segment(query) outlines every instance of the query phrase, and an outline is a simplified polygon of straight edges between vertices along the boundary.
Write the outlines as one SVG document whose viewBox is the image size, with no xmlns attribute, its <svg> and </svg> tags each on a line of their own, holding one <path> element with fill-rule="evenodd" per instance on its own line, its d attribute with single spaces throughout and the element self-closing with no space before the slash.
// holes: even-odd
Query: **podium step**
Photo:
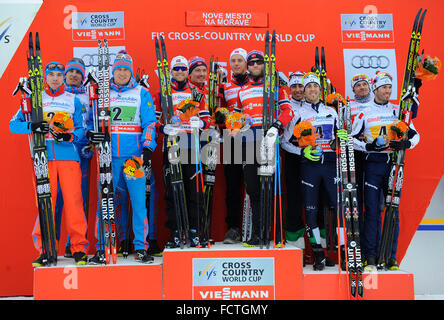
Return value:
<svg viewBox="0 0 444 320">
<path fill-rule="evenodd" d="M 75 300 L 82 299 L 116 300 L 120 299 L 139 300 L 158 300 L 162 299 L 162 258 L 155 257 L 153 264 L 141 264 L 134 259 L 134 255 L 130 255 L 127 259 L 120 257 L 117 258 L 117 264 L 113 264 L 102 266 L 89 265 L 81 266 L 76 266 L 73 259 L 61 257 L 58 257 L 58 261 L 57 266 L 38 268 L 34 269 L 34 298 L 37 300 Z"/>
<path fill-rule="evenodd" d="M 258 300 L 264 299 L 295 300 L 302 299 L 302 250 L 297 248 L 279 248 L 261 249 L 257 247 L 250 248 L 244 247 L 240 244 L 229 244 L 217 243 L 210 248 L 169 249 L 164 251 L 163 257 L 164 287 L 164 299 L 185 300 L 253 299 Z"/>
</svg>

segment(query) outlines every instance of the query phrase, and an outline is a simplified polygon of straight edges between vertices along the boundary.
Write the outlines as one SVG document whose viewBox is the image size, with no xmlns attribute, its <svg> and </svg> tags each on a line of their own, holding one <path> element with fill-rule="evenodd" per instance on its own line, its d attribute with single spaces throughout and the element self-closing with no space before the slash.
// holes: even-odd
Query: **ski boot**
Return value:
<svg viewBox="0 0 444 320">
<path fill-rule="evenodd" d="M 178 230 L 174 230 L 171 235 L 167 243 L 166 241 L 165 247 L 168 248 L 179 248 L 180 246 L 181 235 L 180 235 Z"/>
<path fill-rule="evenodd" d="M 135 251 L 135 260 L 136 260 L 142 263 L 152 263 L 154 262 L 154 258 L 150 255 L 148 255 L 146 251 L 142 249 L 140 249 Z"/>
<path fill-rule="evenodd" d="M 87 255 L 83 252 L 75 252 L 73 255 L 76 265 L 86 265 L 87 263 Z"/>
<path fill-rule="evenodd" d="M 131 244 L 131 240 L 127 239 L 125 239 L 120 243 L 120 247 L 118 251 L 117 252 L 117 257 L 122 257 L 127 258 L 130 253 L 131 255 L 132 251 Z"/>
<path fill-rule="evenodd" d="M 194 229 L 190 229 L 189 235 L 190 237 L 191 247 L 201 247 L 199 236 L 196 230 Z"/>
<path fill-rule="evenodd" d="M 32 266 L 35 267 L 43 267 L 48 265 L 48 261 L 47 260 L 42 253 L 39 257 L 32 262 Z"/>
<path fill-rule="evenodd" d="M 235 227 L 229 229 L 226 234 L 223 241 L 224 244 L 232 244 L 239 243 L 241 239 L 240 232 L 239 228 Z"/>
<path fill-rule="evenodd" d="M 326 259 L 325 255 L 324 250 L 321 245 L 315 244 L 317 245 L 312 245 L 312 248 L 314 256 L 314 260 L 313 269 L 316 271 L 320 271 L 324 270 L 325 266 Z"/>
<path fill-rule="evenodd" d="M 376 265 L 376 261 L 374 257 L 368 257 L 364 264 L 365 267 L 364 270 L 369 272 L 373 272 L 377 270 Z"/>
<path fill-rule="evenodd" d="M 398 266 L 397 262 L 395 258 L 390 258 L 386 265 L 386 268 L 391 271 L 398 271 L 399 269 L 399 264 Z"/>
<path fill-rule="evenodd" d="M 64 257 L 67 258 L 73 258 L 73 253 L 72 255 L 70 244 L 67 244 L 65 248 L 65 250 Z"/>
<path fill-rule="evenodd" d="M 105 252 L 101 250 L 98 250 L 93 257 L 88 260 L 88 264 L 93 265 L 99 265 L 106 264 Z"/>
<path fill-rule="evenodd" d="M 163 252 L 158 245 L 157 240 L 153 239 L 154 240 L 149 240 L 149 246 L 147 252 L 147 254 L 158 257 L 161 257 Z"/>
</svg>

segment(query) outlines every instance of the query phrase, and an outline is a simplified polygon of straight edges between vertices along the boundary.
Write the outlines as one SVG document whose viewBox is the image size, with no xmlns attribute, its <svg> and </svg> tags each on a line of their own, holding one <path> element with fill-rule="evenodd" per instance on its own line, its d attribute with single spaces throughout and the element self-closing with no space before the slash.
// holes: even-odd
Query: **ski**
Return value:
<svg viewBox="0 0 444 320">
<path fill-rule="evenodd" d="M 110 94 L 109 54 L 107 40 L 98 40 L 98 82 L 97 87 L 98 93 L 98 97 L 97 101 L 92 103 L 95 107 L 93 116 L 95 121 L 94 125 L 96 130 L 105 134 L 105 140 L 99 143 L 97 149 L 97 155 L 99 167 L 100 200 L 101 216 L 100 214 L 101 234 L 104 243 L 105 259 L 105 263 L 110 265 L 111 261 L 115 264 L 117 263 L 116 232 L 114 198 L 112 175 L 111 127 Z M 95 84 L 90 87 L 90 97 L 93 93 Z"/>
<path fill-rule="evenodd" d="M 392 161 L 392 165 L 390 171 L 388 185 L 388 189 L 385 201 L 383 230 L 382 230 L 380 250 L 377 261 L 377 267 L 380 268 L 386 267 L 391 255 L 394 235 L 395 224 L 397 217 L 400 203 L 401 191 L 403 182 L 405 158 L 405 150 L 391 151 Z M 423 24 L 427 10 L 422 11 L 422 7 L 418 12 L 414 20 L 409 46 L 406 65 L 404 73 L 403 85 L 401 91 L 399 103 L 399 119 L 410 125 L 412 118 L 412 104 L 416 97 L 414 82 L 417 60 L 422 31 Z"/>
<path fill-rule="evenodd" d="M 346 141 L 339 139 L 339 147 L 340 151 L 339 158 L 340 173 L 342 188 L 342 206 L 343 220 L 345 221 L 346 243 L 347 270 L 349 275 L 350 287 L 350 292 L 352 297 L 356 299 L 357 295 L 363 298 L 363 282 L 362 277 L 363 267 L 361 257 L 359 222 L 359 213 L 357 195 L 353 138 Z M 350 137 L 352 124 L 349 100 L 347 97 L 347 103 L 345 107 L 340 100 L 338 102 L 339 128 L 347 130 Z"/>
<path fill-rule="evenodd" d="M 35 181 L 39 219 L 41 233 L 43 264 L 53 265 L 57 265 L 57 248 L 55 226 L 51 193 L 45 134 L 35 132 L 32 136 L 33 140 L 32 155 L 34 165 Z M 32 120 L 34 123 L 44 121 L 45 119 L 42 102 L 42 93 L 44 90 L 44 77 L 41 56 L 39 34 L 35 33 L 35 47 L 32 34 L 30 31 L 29 36 L 29 47 L 27 53 L 29 83 L 31 92 L 31 110 Z"/>
<path fill-rule="evenodd" d="M 170 135 L 166 138 L 167 153 L 169 165 L 168 167 L 171 185 L 173 192 L 173 199 L 175 211 L 177 226 L 180 237 L 179 238 L 180 248 L 183 249 L 185 244 L 190 248 L 188 215 L 182 171 L 179 156 L 179 146 L 177 142 L 177 136 Z M 155 37 L 155 45 L 157 68 L 160 87 L 161 108 L 163 117 L 166 124 L 171 124 L 174 113 L 172 98 L 171 82 L 169 74 L 169 69 L 164 39 Z"/>
<path fill-rule="evenodd" d="M 203 217 L 203 226 L 201 242 L 203 246 L 211 246 L 210 234 L 212 213 L 213 199 L 215 180 L 215 172 L 218 158 L 217 149 L 218 147 L 220 134 L 217 128 L 214 128 L 211 135 L 211 141 L 205 146 L 206 150 L 206 158 L 204 162 L 204 187 L 205 209 L 205 213 Z M 209 86 L 208 103 L 208 107 L 211 115 L 213 115 L 217 107 L 217 68 L 218 70 L 217 61 L 217 57 L 214 61 L 213 55 L 210 60 L 209 71 L 209 77 L 208 82 Z"/>
<path fill-rule="evenodd" d="M 264 78 L 263 101 L 263 112 L 262 127 L 264 138 L 266 133 L 268 129 L 269 119 L 269 114 L 268 110 L 269 108 L 270 86 L 270 72 L 269 68 L 270 64 L 270 35 L 268 29 L 265 38 L 264 63 Z M 260 191 L 260 205 L 259 228 L 259 245 L 262 250 L 265 241 L 266 243 L 265 235 L 268 225 L 266 222 L 268 214 L 268 207 L 267 203 L 268 197 L 268 188 L 270 176 L 262 174 L 259 169 Z"/>
<path fill-rule="evenodd" d="M 320 79 L 322 90 L 322 100 L 324 105 L 326 105 L 326 104 L 328 93 L 327 75 L 325 59 L 325 52 L 324 47 L 321 47 L 321 59 L 320 68 L 321 66 L 320 73 Z"/>
</svg>

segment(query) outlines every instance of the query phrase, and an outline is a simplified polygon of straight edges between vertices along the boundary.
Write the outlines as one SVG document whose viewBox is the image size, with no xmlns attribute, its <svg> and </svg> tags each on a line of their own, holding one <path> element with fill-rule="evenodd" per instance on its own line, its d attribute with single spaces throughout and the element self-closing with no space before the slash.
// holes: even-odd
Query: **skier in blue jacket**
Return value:
<svg viewBox="0 0 444 320">
<path fill-rule="evenodd" d="M 149 165 L 152 153 L 156 147 L 155 134 L 156 117 L 152 97 L 148 90 L 137 83 L 133 74 L 133 59 L 126 51 L 119 51 L 112 66 L 112 77 L 110 81 L 111 136 L 113 181 L 117 219 L 118 234 L 120 241 L 129 241 L 129 234 L 127 234 L 127 219 L 128 215 L 127 204 L 127 194 L 129 193 L 133 213 L 132 224 L 134 236 L 135 259 L 143 263 L 152 263 L 154 258 L 146 253 L 145 241 L 148 231 L 148 227 L 145 189 L 146 179 L 145 175 L 138 178 L 129 176 L 123 172 L 125 161 L 134 157 L 142 157 L 144 167 Z M 105 134 L 93 131 L 94 124 L 91 113 L 87 134 L 87 138 L 94 144 L 104 140 Z M 93 264 L 102 262 L 104 252 L 99 249 L 93 258 L 88 261 Z M 97 231 L 98 244 L 97 248 L 101 248 L 100 238 Z"/>
</svg>

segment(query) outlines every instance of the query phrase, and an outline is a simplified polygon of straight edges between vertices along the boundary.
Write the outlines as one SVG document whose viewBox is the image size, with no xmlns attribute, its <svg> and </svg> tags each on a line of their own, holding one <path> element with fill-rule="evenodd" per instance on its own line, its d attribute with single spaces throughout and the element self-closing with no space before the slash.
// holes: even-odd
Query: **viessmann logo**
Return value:
<svg viewBox="0 0 444 320">
<path fill-rule="evenodd" d="M 12 25 L 11 21 L 12 17 L 9 17 L 2 21 L 0 21 L 0 43 L 9 43 L 10 41 L 10 35 L 8 34 L 8 30 L 10 29 Z"/>
<path fill-rule="evenodd" d="M 341 14 L 341 19 L 342 41 L 345 42 L 394 42 L 393 21 L 392 14 Z"/>
</svg>

